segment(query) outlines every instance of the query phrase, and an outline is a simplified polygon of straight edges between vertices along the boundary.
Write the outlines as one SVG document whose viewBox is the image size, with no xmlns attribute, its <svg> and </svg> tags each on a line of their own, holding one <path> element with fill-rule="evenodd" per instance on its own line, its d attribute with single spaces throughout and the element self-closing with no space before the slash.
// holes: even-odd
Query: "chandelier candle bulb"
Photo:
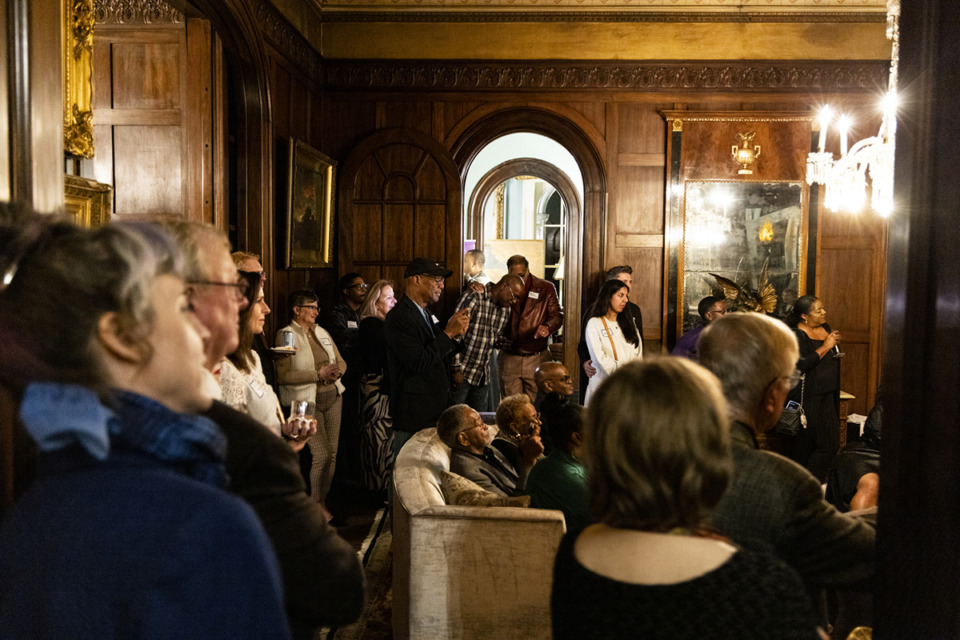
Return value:
<svg viewBox="0 0 960 640">
<path fill-rule="evenodd" d="M 820 119 L 819 148 L 819 152 L 822 153 L 825 151 L 825 147 L 827 135 L 827 131 L 831 115 L 830 108 L 829 106 L 825 106 L 821 112 Z"/>
<path fill-rule="evenodd" d="M 848 139 L 847 137 L 850 126 L 850 119 L 844 115 L 839 119 L 838 126 L 840 132 L 841 150 L 841 157 L 847 156 L 848 146 Z"/>
</svg>

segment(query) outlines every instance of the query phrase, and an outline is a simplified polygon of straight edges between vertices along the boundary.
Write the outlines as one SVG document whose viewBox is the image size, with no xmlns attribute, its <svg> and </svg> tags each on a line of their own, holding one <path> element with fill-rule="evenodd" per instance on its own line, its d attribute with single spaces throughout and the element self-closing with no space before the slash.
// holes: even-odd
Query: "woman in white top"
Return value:
<svg viewBox="0 0 960 640">
<path fill-rule="evenodd" d="M 597 372 L 589 381 L 584 400 L 585 406 L 602 381 L 620 366 L 642 357 L 642 347 L 637 328 L 629 314 L 623 313 L 628 301 L 629 288 L 622 280 L 612 279 L 603 284 L 591 311 L 584 333 L 589 353 Z"/>
<path fill-rule="evenodd" d="M 265 316 L 271 312 L 265 301 L 263 289 L 258 278 L 254 288 L 258 293 L 251 303 L 240 314 L 239 346 L 236 351 L 228 355 L 221 365 L 221 386 L 223 402 L 249 415 L 266 426 L 278 436 L 287 438 L 294 450 L 298 451 L 304 447 L 308 438 L 316 432 L 316 421 L 299 419 L 285 420 L 278 398 L 265 379 L 258 354 L 252 348 L 253 337 L 263 332 Z"/>
</svg>

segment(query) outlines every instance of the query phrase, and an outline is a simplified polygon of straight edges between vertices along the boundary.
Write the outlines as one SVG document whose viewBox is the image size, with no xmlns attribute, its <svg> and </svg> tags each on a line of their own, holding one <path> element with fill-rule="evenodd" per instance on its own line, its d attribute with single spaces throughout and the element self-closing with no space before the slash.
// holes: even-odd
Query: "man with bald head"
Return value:
<svg viewBox="0 0 960 640">
<path fill-rule="evenodd" d="M 463 339 L 461 349 L 453 356 L 453 404 L 465 404 L 480 412 L 494 411 L 496 407 L 493 396 L 493 387 L 500 382 L 494 380 L 490 368 L 491 355 L 497 343 L 505 339 L 505 331 L 511 315 L 511 306 L 524 292 L 524 282 L 519 276 L 507 274 L 497 284 L 487 283 L 480 292 L 466 287 L 458 302 L 455 310 L 470 309 L 471 324 Z"/>
<path fill-rule="evenodd" d="M 573 384 L 572 377 L 563 363 L 552 361 L 541 364 L 537 369 L 534 378 L 538 391 L 534 404 L 538 412 L 543 399 L 550 393 L 558 393 L 565 398 L 570 398 L 573 393 Z"/>
</svg>

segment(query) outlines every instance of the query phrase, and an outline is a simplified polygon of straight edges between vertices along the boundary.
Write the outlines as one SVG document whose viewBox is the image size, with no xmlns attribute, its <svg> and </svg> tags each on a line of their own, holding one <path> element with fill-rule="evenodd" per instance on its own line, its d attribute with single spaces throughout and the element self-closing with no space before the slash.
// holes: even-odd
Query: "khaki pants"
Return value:
<svg viewBox="0 0 960 640">
<path fill-rule="evenodd" d="M 537 395 L 537 389 L 534 379 L 535 372 L 541 363 L 551 361 L 549 350 L 545 350 L 537 354 L 523 356 L 501 351 L 499 356 L 498 363 L 500 374 L 501 399 L 521 393 L 527 394 L 533 403 Z"/>
</svg>

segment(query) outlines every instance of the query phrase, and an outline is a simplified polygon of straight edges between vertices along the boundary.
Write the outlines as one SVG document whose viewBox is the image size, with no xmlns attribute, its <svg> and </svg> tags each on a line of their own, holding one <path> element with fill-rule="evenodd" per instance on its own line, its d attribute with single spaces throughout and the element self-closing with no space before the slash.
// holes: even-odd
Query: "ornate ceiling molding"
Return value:
<svg viewBox="0 0 960 640">
<path fill-rule="evenodd" d="M 659 91 L 682 90 L 707 90 L 799 92 L 816 92 L 872 91 L 886 86 L 887 63 L 881 61 L 849 62 L 796 63 L 754 62 L 712 64 L 592 62 L 586 63 L 448 63 L 348 61 L 326 61 L 324 65 L 327 89 L 442 90 L 514 90 L 518 89 Z"/>
<path fill-rule="evenodd" d="M 180 23 L 184 22 L 184 14 L 174 8 L 162 0 L 94 0 L 94 12 L 96 24 L 143 24 Z"/>
<path fill-rule="evenodd" d="M 502 7 L 492 7 L 488 10 L 473 10 L 453 9 L 426 11 L 419 5 L 416 10 L 398 9 L 390 11 L 382 7 L 359 9 L 349 5 L 324 8 L 322 22 L 333 23 L 406 22 L 443 23 L 471 22 L 480 23 L 543 22 L 684 23 L 883 23 L 886 19 L 885 14 L 878 12 L 746 12 L 734 14 L 721 12 L 653 12 L 630 10 L 626 7 L 604 11 L 590 10 L 561 10 L 549 11 L 539 7 L 535 10 L 509 10 Z"/>
<path fill-rule="evenodd" d="M 319 82 L 322 77 L 321 69 L 323 60 L 306 39 L 271 3 L 265 0 L 251 0 L 251 4 L 264 38 L 269 42 L 289 60 L 303 73 L 312 79 Z"/>
</svg>

